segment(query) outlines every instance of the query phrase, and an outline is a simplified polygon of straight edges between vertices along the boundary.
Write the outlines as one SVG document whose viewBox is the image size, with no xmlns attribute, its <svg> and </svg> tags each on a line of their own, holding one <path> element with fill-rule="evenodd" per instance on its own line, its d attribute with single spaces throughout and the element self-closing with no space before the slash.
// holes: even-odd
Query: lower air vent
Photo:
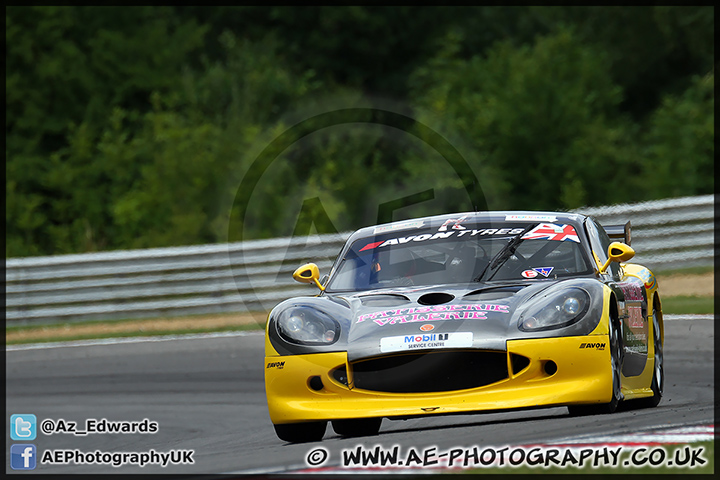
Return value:
<svg viewBox="0 0 720 480">
<path fill-rule="evenodd" d="M 422 354 L 413 354 L 393 356 L 360 361 L 352 365 L 354 385 L 356 388 L 374 391 L 396 393 L 422 393 L 460 390 L 481 387 L 508 378 L 507 357 L 506 352 L 492 352 L 486 351 L 464 352 L 437 352 Z"/>
<path fill-rule="evenodd" d="M 511 363 L 514 376 L 525 369 L 530 363 L 530 359 L 524 356 L 515 354 L 511 354 Z"/>
<path fill-rule="evenodd" d="M 341 366 L 333 371 L 332 374 L 333 378 L 339 382 L 347 386 L 348 385 L 348 381 L 346 368 L 345 366 Z"/>
</svg>

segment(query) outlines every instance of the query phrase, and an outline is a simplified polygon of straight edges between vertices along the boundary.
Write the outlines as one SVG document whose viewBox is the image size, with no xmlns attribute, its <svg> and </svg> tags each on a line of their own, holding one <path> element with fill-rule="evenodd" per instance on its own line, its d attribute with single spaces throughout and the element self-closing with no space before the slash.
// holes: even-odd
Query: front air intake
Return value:
<svg viewBox="0 0 720 480">
<path fill-rule="evenodd" d="M 513 374 L 516 375 L 526 368 L 530 363 L 530 359 L 524 356 L 516 354 L 510 354 Z"/>
<path fill-rule="evenodd" d="M 352 364 L 354 387 L 366 390 L 393 393 L 424 393 L 460 390 L 481 387 L 508 378 L 507 357 L 506 352 L 488 351 L 459 351 L 455 352 L 434 352 L 422 354 L 408 354 L 364 360 Z"/>
<path fill-rule="evenodd" d="M 426 305 L 428 306 L 435 305 L 439 305 L 447 303 L 451 301 L 455 298 L 453 295 L 447 293 L 439 292 L 434 292 L 425 294 L 418 298 L 417 302 L 422 305 Z"/>
</svg>

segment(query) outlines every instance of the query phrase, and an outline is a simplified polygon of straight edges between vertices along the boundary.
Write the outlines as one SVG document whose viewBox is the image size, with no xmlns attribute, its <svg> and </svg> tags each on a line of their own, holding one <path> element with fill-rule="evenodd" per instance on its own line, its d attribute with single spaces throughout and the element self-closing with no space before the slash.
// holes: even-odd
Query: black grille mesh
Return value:
<svg viewBox="0 0 720 480">
<path fill-rule="evenodd" d="M 352 365 L 354 385 L 356 388 L 374 391 L 397 393 L 423 393 L 459 390 L 481 387 L 508 378 L 507 357 L 506 352 L 478 351 L 459 351 L 455 352 L 437 352 L 391 356 L 360 361 Z"/>
</svg>

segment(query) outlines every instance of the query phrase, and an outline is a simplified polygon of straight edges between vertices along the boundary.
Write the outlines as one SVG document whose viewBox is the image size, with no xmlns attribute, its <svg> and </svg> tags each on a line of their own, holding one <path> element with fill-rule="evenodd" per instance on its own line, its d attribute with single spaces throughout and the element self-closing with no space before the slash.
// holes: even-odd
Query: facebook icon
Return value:
<svg viewBox="0 0 720 480">
<path fill-rule="evenodd" d="M 36 446 L 32 444 L 15 444 L 11 446 L 11 468 L 15 470 L 32 470 L 36 468 Z"/>
</svg>

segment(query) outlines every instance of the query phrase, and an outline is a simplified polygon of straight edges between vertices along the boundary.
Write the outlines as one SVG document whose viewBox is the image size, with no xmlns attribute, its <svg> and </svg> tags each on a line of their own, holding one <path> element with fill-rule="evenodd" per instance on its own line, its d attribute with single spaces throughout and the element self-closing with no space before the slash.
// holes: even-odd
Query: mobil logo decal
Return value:
<svg viewBox="0 0 720 480">
<path fill-rule="evenodd" d="M 411 335 L 403 337 L 406 344 L 430 342 L 447 340 L 449 335 L 450 334 L 426 334 L 424 335 Z"/>
<path fill-rule="evenodd" d="M 435 341 L 437 340 L 437 334 L 427 334 L 425 335 L 413 335 L 405 336 L 404 341 L 406 343 L 415 343 Z"/>
</svg>

